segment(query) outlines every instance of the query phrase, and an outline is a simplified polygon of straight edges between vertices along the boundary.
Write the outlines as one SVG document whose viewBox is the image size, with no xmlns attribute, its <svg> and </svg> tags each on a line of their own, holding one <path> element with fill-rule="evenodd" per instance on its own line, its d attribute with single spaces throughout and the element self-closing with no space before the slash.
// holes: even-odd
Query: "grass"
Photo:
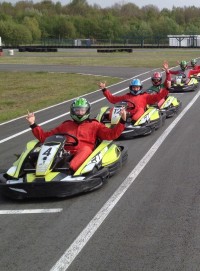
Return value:
<svg viewBox="0 0 200 271">
<path fill-rule="evenodd" d="M 124 52 L 120 53 L 98 53 L 94 51 L 90 51 L 81 53 L 71 52 L 38 53 L 20 52 L 15 52 L 13 56 L 8 56 L 5 51 L 3 57 L 0 57 L 0 63 L 19 64 L 39 64 L 43 65 L 47 64 L 58 65 L 64 65 L 87 66 L 96 66 L 119 67 L 143 67 L 150 68 L 161 67 L 163 60 L 168 60 L 170 66 L 177 65 L 177 61 L 185 60 L 188 61 L 193 58 L 197 58 L 200 57 L 199 50 L 195 49 L 141 49 L 134 49 L 132 53 L 128 53 Z"/>
<path fill-rule="evenodd" d="M 103 77 L 96 77 L 73 74 L 55 73 L 43 73 L 19 72 L 15 73 L 1 72 L 0 97 L 0 123 L 26 114 L 27 108 L 31 111 L 35 111 L 60 102 L 94 91 L 98 89 L 97 82 L 101 81 L 106 79 Z M 115 78 L 108 78 L 110 84 L 114 83 L 119 82 L 119 79 Z"/>
<path fill-rule="evenodd" d="M 31 111 L 35 111 L 48 106 L 91 92 L 97 89 L 97 82 L 106 79 L 103 77 L 97 77 L 77 74 L 57 73 L 35 72 L 1 72 L 0 97 L 0 123 L 26 114 L 27 107 Z M 13 56 L 8 56 L 5 51 L 0 60 L 0 64 L 25 64 L 58 65 L 97 66 L 120 67 L 139 67 L 154 68 L 161 67 L 164 60 L 168 60 L 170 66 L 177 65 L 177 61 L 184 60 L 189 61 L 190 59 L 199 57 L 199 51 L 196 49 L 172 49 L 168 50 L 164 49 L 134 49 L 132 53 L 98 53 L 94 51 L 82 52 L 68 52 L 46 53 L 24 53 L 15 52 Z M 120 81 L 120 78 L 112 78 L 108 77 L 107 81 L 112 84 Z"/>
</svg>

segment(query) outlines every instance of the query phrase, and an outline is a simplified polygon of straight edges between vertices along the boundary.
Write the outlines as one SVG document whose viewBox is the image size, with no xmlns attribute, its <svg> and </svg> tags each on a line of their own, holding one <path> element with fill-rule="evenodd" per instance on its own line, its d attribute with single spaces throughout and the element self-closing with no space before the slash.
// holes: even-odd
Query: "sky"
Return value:
<svg viewBox="0 0 200 271">
<path fill-rule="evenodd" d="M 200 0 L 177 0 L 175 1 L 165 0 L 120 0 L 87 0 L 87 3 L 90 5 L 97 4 L 102 8 L 110 7 L 117 3 L 120 4 L 132 3 L 137 5 L 140 8 L 147 5 L 152 5 L 157 6 L 160 10 L 164 8 L 172 9 L 173 5 L 175 7 L 182 7 L 187 6 L 185 7 L 194 6 L 200 8 Z M 73 0 L 50 0 L 55 3 L 60 1 L 62 5 L 70 4 L 69 3 Z M 2 2 L 9 2 L 14 4 L 15 3 L 21 1 L 19 0 L 0 0 L 0 4 Z M 43 0 L 31 0 L 29 0 L 34 2 L 32 3 L 40 2 Z"/>
<path fill-rule="evenodd" d="M 152 1 L 146 0 L 87 0 L 88 4 L 92 5 L 96 3 L 97 4 L 103 8 L 112 6 L 113 5 L 116 3 L 123 4 L 130 3 L 128 2 L 136 4 L 139 8 L 143 7 L 143 6 L 151 4 L 156 6 L 160 9 L 166 8 L 171 9 L 172 9 L 173 6 L 178 7 L 182 7 L 187 6 L 185 7 L 191 6 L 195 6 L 199 8 L 200 8 L 200 1 L 198 0 L 178 0 L 174 1 L 164 0 L 150 0 Z M 71 1 L 67 0 L 61 0 L 59 1 L 63 4 L 67 4 Z"/>
</svg>

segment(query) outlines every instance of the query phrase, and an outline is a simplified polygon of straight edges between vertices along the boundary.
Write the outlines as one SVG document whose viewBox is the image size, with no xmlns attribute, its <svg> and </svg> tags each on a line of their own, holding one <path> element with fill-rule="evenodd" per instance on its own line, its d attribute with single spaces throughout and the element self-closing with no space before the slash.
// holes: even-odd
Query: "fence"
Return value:
<svg viewBox="0 0 200 271">
<path fill-rule="evenodd" d="M 180 48 L 185 47 L 185 42 L 179 42 L 172 44 L 170 40 L 169 36 L 139 36 L 141 37 L 136 37 L 120 39 L 116 40 L 106 39 L 58 39 L 48 38 L 42 39 L 34 43 L 30 44 L 20 44 L 16 45 L 15 43 L 11 44 L 6 44 L 2 45 L 2 48 L 21 48 L 22 51 L 26 46 L 26 48 L 30 47 L 39 48 L 49 48 L 47 47 L 54 48 L 106 48 L 146 48 Z M 188 43 L 188 48 L 200 48 L 200 43 L 196 42 Z M 183 36 L 181 40 L 188 38 Z M 176 35 L 172 37 L 176 40 Z M 178 35 L 177 38 L 178 40 Z"/>
</svg>

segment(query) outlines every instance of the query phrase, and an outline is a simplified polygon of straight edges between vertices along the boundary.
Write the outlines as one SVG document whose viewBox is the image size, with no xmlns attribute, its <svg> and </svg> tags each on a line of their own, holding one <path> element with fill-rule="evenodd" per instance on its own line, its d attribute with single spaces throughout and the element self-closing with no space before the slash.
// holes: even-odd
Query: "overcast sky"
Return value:
<svg viewBox="0 0 200 271">
<path fill-rule="evenodd" d="M 141 8 L 143 6 L 151 4 L 156 6 L 160 9 L 166 8 L 170 9 L 174 6 L 176 7 L 193 6 L 193 5 L 200 8 L 200 1 L 198 0 L 178 0 L 174 1 L 164 0 L 150 0 L 152 1 L 146 0 L 129 0 L 131 1 L 125 0 L 87 0 L 88 4 L 94 5 L 93 4 L 95 3 L 101 6 L 102 8 L 111 6 L 117 3 L 121 4 L 122 3 L 128 3 L 128 2 L 136 4 L 137 6 Z M 61 4 L 66 4 L 70 3 L 70 0 L 59 0 L 63 3 Z"/>
<path fill-rule="evenodd" d="M 137 5 L 140 8 L 146 5 L 154 5 L 161 9 L 165 8 L 172 9 L 173 6 L 178 7 L 182 7 L 186 6 L 186 7 L 190 6 L 194 6 L 200 8 L 200 0 L 176 0 L 174 1 L 166 0 L 121 0 L 87 0 L 87 3 L 91 5 L 96 4 L 97 4 L 103 8 L 112 6 L 116 3 L 123 4 L 129 3 L 133 3 Z M 70 4 L 69 3 L 73 0 L 50 0 L 55 3 L 60 1 L 62 5 Z M 15 3 L 21 1 L 19 0 L 0 0 L 0 4 L 2 2 L 6 2 Z M 34 2 L 32 3 L 40 2 L 43 0 L 30 0 Z"/>
</svg>

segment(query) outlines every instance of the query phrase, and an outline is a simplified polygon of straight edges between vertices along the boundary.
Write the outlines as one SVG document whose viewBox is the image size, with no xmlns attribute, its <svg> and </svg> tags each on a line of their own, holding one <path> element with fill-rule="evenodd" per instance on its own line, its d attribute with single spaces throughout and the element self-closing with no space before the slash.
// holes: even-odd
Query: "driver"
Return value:
<svg viewBox="0 0 200 271">
<path fill-rule="evenodd" d="M 166 75 L 165 76 L 165 80 L 166 81 L 162 82 L 162 76 L 161 72 L 154 72 L 151 78 L 152 85 L 145 91 L 148 93 L 158 93 L 161 89 L 169 87 L 168 86 L 168 81 L 172 80 L 171 79 L 171 76 L 168 67 L 168 63 L 165 61 L 164 61 L 162 70 L 163 69 L 164 70 Z"/>
<path fill-rule="evenodd" d="M 162 82 L 162 74 L 159 72 L 154 72 L 151 78 L 152 85 L 145 91 L 148 93 L 159 93 L 160 90 L 168 87 L 168 82 L 171 81 L 171 76 L 169 72 L 167 63 L 164 60 L 163 67 L 163 71 L 164 69 L 166 76 L 165 75 L 165 80 L 166 81 Z M 164 102 L 167 97 L 163 98 L 157 103 L 158 108 L 159 107 L 161 107 L 161 106 Z"/>
<path fill-rule="evenodd" d="M 198 66 L 197 64 L 197 60 L 195 59 L 191 59 L 190 64 L 192 64 L 188 67 L 194 70 L 199 70 L 200 68 L 199 64 Z"/>
<path fill-rule="evenodd" d="M 200 69 L 189 69 L 192 67 L 188 66 L 187 61 L 183 60 L 178 64 L 180 65 L 180 69 L 178 70 L 169 70 L 168 64 L 166 61 L 166 69 L 170 74 L 175 75 L 182 76 L 182 82 L 188 84 L 190 80 L 191 75 L 193 75 L 199 73 L 200 73 Z M 173 82 L 175 81 L 173 80 L 172 80 Z"/>
<path fill-rule="evenodd" d="M 121 118 L 119 123 L 113 128 L 108 128 L 103 124 L 94 119 L 89 119 L 91 106 L 89 102 L 84 98 L 80 97 L 73 101 L 70 107 L 70 115 L 73 120 L 67 120 L 65 121 L 55 128 L 49 131 L 44 131 L 40 126 L 35 123 L 35 117 L 34 113 L 28 113 L 26 118 L 31 128 L 34 135 L 39 141 L 43 143 L 47 137 L 51 136 L 55 134 L 62 134 L 67 133 L 77 137 L 78 141 L 78 146 L 66 146 L 65 149 L 74 155 L 72 159 L 69 164 L 69 168 L 71 171 L 71 173 L 76 171 L 92 152 L 94 150 L 97 139 L 104 140 L 113 140 L 118 138 L 121 134 L 125 128 L 126 112 L 124 108 L 122 108 L 121 113 Z"/>
<path fill-rule="evenodd" d="M 142 85 L 140 80 L 138 79 L 133 79 L 130 84 L 129 86 L 130 92 L 120 96 L 116 96 L 112 95 L 110 91 L 106 88 L 106 84 L 105 82 L 101 82 L 98 84 L 100 88 L 103 92 L 103 94 L 107 99 L 109 102 L 114 104 L 123 101 L 128 101 L 134 104 L 135 106 L 132 110 L 128 110 L 132 118 L 133 123 L 135 123 L 144 113 L 148 104 L 154 104 L 160 101 L 160 100 L 168 95 L 168 91 L 167 88 L 164 88 L 160 89 L 159 93 L 150 94 L 148 93 L 142 92 Z M 171 85 L 171 83 L 169 80 L 167 83 L 168 89 Z"/>
</svg>

